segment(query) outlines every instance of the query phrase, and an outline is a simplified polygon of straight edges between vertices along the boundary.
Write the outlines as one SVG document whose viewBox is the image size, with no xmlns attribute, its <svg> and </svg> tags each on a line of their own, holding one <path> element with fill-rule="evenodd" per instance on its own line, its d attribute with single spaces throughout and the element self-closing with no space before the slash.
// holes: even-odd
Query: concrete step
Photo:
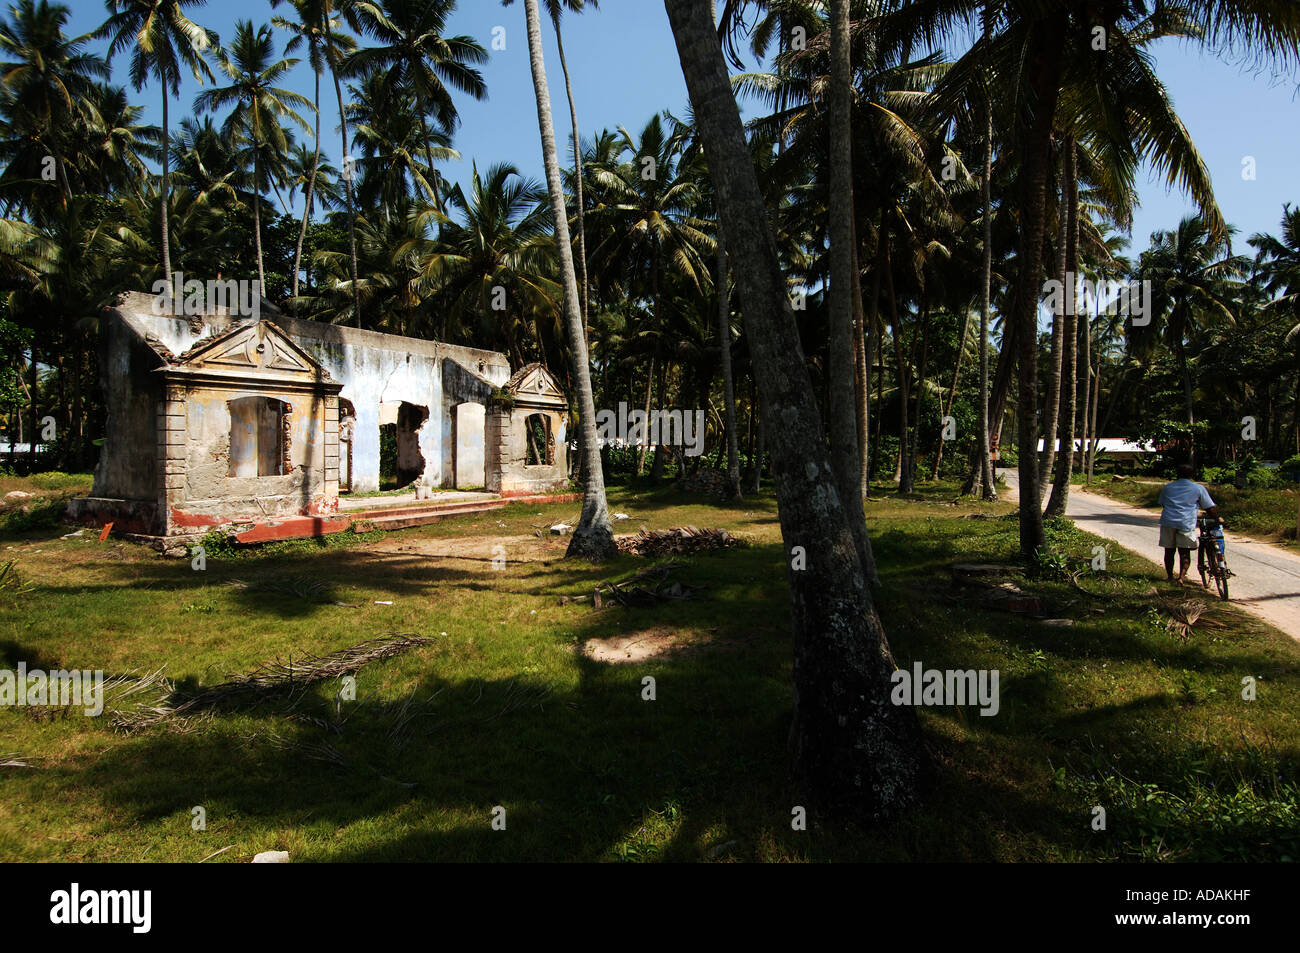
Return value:
<svg viewBox="0 0 1300 953">
<path fill-rule="evenodd" d="M 464 505 L 454 508 L 427 509 L 422 511 L 401 514 L 365 515 L 357 515 L 353 517 L 352 527 L 355 532 L 368 532 L 376 529 L 390 531 L 432 524 L 445 519 L 501 509 L 505 505 L 497 500 L 484 503 L 475 505 Z"/>
<path fill-rule="evenodd" d="M 494 508 L 506 505 L 506 501 L 498 500 L 482 500 L 434 505 L 430 504 L 366 509 L 350 511 L 345 514 L 355 520 L 431 514 L 451 514 L 463 512 L 476 512 L 483 508 Z"/>
</svg>

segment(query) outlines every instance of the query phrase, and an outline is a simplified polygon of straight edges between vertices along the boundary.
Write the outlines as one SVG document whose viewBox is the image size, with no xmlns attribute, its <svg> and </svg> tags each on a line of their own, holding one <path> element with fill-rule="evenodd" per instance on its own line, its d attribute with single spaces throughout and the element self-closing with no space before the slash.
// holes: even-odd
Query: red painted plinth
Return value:
<svg viewBox="0 0 1300 953">
<path fill-rule="evenodd" d="M 251 529 L 235 535 L 235 539 L 240 543 L 260 543 L 299 538 L 322 536 L 347 530 L 351 523 L 351 517 L 343 517 L 332 519 L 317 517 L 291 517 L 272 523 L 259 523 Z"/>
</svg>

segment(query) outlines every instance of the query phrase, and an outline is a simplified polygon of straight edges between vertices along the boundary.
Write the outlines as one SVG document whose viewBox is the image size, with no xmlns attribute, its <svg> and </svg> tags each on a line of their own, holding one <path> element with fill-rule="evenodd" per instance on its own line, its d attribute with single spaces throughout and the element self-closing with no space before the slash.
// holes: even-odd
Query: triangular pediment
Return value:
<svg viewBox="0 0 1300 953">
<path fill-rule="evenodd" d="M 542 365 L 534 363 L 522 368 L 512 376 L 507 386 L 519 399 L 530 402 L 539 401 L 549 403 L 566 403 L 566 397 L 555 378 Z"/>
<path fill-rule="evenodd" d="M 181 356 L 180 362 L 185 366 L 248 372 L 262 371 L 281 375 L 300 376 L 316 379 L 328 379 L 329 375 L 314 359 L 289 339 L 287 335 L 272 323 L 267 321 L 258 321 L 231 330 L 207 342 L 202 343 Z"/>
</svg>

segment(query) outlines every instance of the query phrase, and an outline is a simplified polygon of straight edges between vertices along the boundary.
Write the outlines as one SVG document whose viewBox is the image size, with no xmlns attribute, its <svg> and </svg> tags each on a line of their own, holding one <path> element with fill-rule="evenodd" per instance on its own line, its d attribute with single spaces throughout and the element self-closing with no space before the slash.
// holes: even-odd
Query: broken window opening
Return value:
<svg viewBox="0 0 1300 953">
<path fill-rule="evenodd" d="M 380 489 L 385 490 L 405 487 L 417 481 L 423 476 L 426 462 L 419 448 L 419 433 L 429 416 L 428 408 L 403 401 L 396 404 L 380 403 Z"/>
<path fill-rule="evenodd" d="M 234 399 L 228 402 L 231 422 L 228 477 L 259 477 L 284 475 L 291 472 L 291 406 L 286 402 L 270 397 L 255 396 Z"/>
<path fill-rule="evenodd" d="M 525 420 L 525 432 L 527 437 L 525 466 L 554 466 L 554 443 L 549 416 L 541 414 L 531 414 Z"/>
</svg>

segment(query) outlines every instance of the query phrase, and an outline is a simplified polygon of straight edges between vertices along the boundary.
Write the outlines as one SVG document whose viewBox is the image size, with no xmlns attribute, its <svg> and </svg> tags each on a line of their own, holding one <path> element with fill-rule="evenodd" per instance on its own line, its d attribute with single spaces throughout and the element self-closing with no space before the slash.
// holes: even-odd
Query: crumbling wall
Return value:
<svg viewBox="0 0 1300 953">
<path fill-rule="evenodd" d="M 96 464 L 92 497 L 138 501 L 156 501 L 159 491 L 155 438 L 156 409 L 163 396 L 161 382 L 153 372 L 162 362 L 160 357 L 124 325 L 120 317 L 110 314 L 105 317 L 99 343 L 99 378 L 107 413 L 105 440 Z"/>
<path fill-rule="evenodd" d="M 207 518 L 212 524 L 249 518 L 254 515 L 273 517 L 320 512 L 326 493 L 326 399 L 299 392 L 237 391 L 214 387 L 190 387 L 185 394 L 184 491 L 179 503 L 172 502 L 173 519 L 192 528 L 196 519 Z M 238 410 L 232 419 L 231 403 L 250 397 L 268 397 L 284 403 L 287 412 L 268 420 L 271 405 L 264 402 L 251 419 L 260 428 L 283 426 L 281 440 L 257 446 L 252 467 L 237 469 L 238 475 L 231 475 L 231 424 L 238 424 Z M 251 475 L 267 470 L 285 470 L 275 475 Z M 281 457 L 273 462 L 265 455 L 272 452 Z"/>
<path fill-rule="evenodd" d="M 340 397 L 351 401 L 356 411 L 352 437 L 352 487 L 357 492 L 379 489 L 379 403 L 406 403 L 427 408 L 431 418 L 419 429 L 417 448 L 425 464 L 419 483 L 428 486 L 453 486 L 451 442 L 452 423 L 444 395 L 443 364 L 448 357 L 498 387 L 510 378 L 509 362 L 499 353 L 395 336 L 365 330 L 278 317 L 274 321 L 343 385 Z"/>
<path fill-rule="evenodd" d="M 489 489 L 506 495 L 551 492 L 566 488 L 568 483 L 567 415 L 548 408 L 531 407 L 520 404 L 507 411 L 488 411 L 488 451 Z M 528 465 L 528 444 L 527 417 L 539 415 L 548 420 L 552 440 L 549 448 L 537 448 L 546 464 Z M 498 465 L 501 471 L 494 475 L 491 470 Z"/>
<path fill-rule="evenodd" d="M 355 409 L 350 444 L 352 490 L 371 491 L 379 488 L 379 403 L 405 402 L 427 408 L 432 418 L 419 430 L 418 449 L 425 463 L 421 484 L 432 486 L 454 486 L 453 423 L 443 388 L 443 362 L 450 359 L 493 387 L 499 387 L 511 378 L 508 360 L 499 353 L 296 319 L 268 311 L 265 303 L 263 317 L 275 324 L 344 386 L 339 396 L 350 401 Z M 134 293 L 126 295 L 118 308 L 142 335 L 152 333 L 161 345 L 178 355 L 248 319 L 211 314 L 198 321 L 190 317 L 152 314 L 153 295 Z M 138 388 L 141 378 L 135 375 L 132 386 Z"/>
</svg>

